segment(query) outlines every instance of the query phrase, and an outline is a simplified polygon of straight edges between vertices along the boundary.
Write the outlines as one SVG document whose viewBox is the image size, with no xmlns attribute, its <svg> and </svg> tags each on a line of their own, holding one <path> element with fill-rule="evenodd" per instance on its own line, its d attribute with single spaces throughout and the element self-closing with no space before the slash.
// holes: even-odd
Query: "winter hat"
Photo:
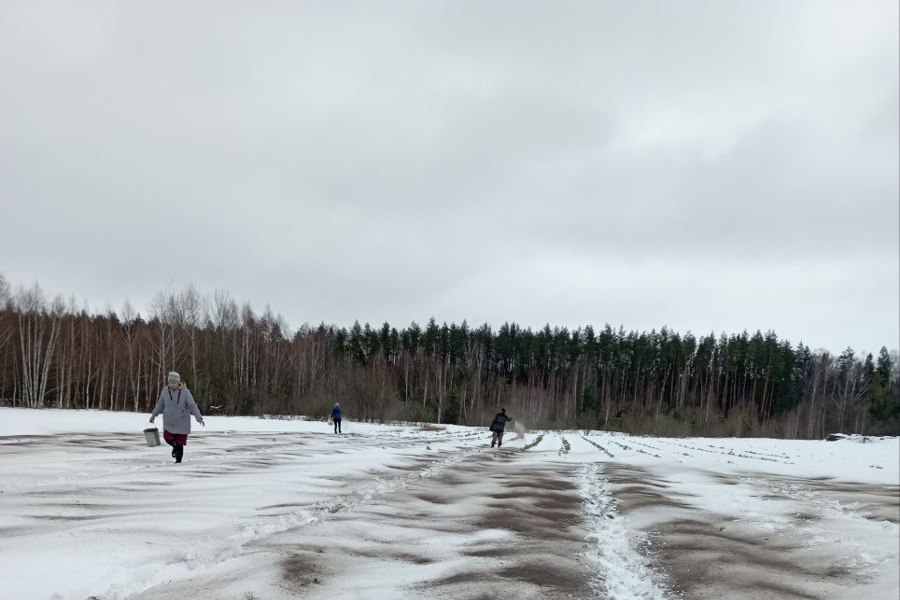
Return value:
<svg viewBox="0 0 900 600">
<path fill-rule="evenodd" d="M 167 380 L 170 383 L 177 383 L 181 381 L 181 378 L 179 373 L 174 371 L 168 373 Z"/>
<path fill-rule="evenodd" d="M 340 407 L 340 405 L 341 404 L 337 403 L 336 402 L 335 407 Z"/>
</svg>

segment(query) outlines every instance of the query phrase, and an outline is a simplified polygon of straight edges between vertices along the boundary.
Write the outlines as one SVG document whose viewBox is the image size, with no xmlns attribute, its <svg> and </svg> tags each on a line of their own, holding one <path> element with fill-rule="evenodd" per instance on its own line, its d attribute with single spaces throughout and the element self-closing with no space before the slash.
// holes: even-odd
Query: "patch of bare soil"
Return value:
<svg viewBox="0 0 900 600">
<path fill-rule="evenodd" d="M 40 435 L 6 436 L 0 437 L 0 448 L 27 447 L 63 447 L 68 449 L 81 448 L 115 450 L 115 451 L 128 450 L 143 444 L 143 436 L 138 434 L 104 433 L 71 433 L 64 436 L 50 435 Z"/>
<path fill-rule="evenodd" d="M 315 584 L 321 583 L 322 562 L 322 552 L 298 549 L 282 560 L 281 564 L 282 572 L 282 577 L 286 586 L 291 589 L 303 588 Z"/>
<path fill-rule="evenodd" d="M 476 531 L 503 531 L 512 537 L 503 541 L 473 543 L 463 549 L 463 554 L 473 559 L 468 568 L 457 568 L 455 574 L 421 584 L 421 588 L 434 597 L 449 598 L 591 598 L 588 582 L 591 575 L 579 558 L 584 540 L 581 502 L 566 466 L 548 473 L 548 469 L 535 470 L 516 464 L 512 453 L 506 461 L 489 460 L 454 471 L 451 477 L 442 480 L 470 486 L 483 508 L 468 520 L 474 524 Z M 475 480 L 466 473 L 481 472 Z"/>
<path fill-rule="evenodd" d="M 570 464 L 527 466 L 518 463 L 519 452 L 491 453 L 467 458 L 433 476 L 411 482 L 409 487 L 374 502 L 331 517 L 319 525 L 286 532 L 270 539 L 268 548 L 288 557 L 282 563 L 284 585 L 294 586 L 298 596 L 316 599 L 334 596 L 367 598 L 452 599 L 467 600 L 513 598 L 517 600 L 594 599 L 588 580 L 594 575 L 581 558 L 584 541 L 581 500 L 573 481 Z M 361 587 L 360 573 L 377 574 L 367 587 Z"/>
<path fill-rule="evenodd" d="M 669 576 L 672 587 L 681 592 L 688 598 L 725 598 L 737 600 L 805 599 L 844 598 L 849 591 L 852 583 L 845 568 L 817 556 L 809 549 L 754 531 L 728 520 L 706 513 L 703 520 L 687 519 L 668 522 L 660 526 L 656 532 L 655 555 L 659 564 Z"/>
<path fill-rule="evenodd" d="M 604 472 L 611 485 L 615 486 L 615 494 L 619 510 L 624 515 L 644 509 L 671 508 L 690 510 L 690 506 L 667 491 L 668 485 L 640 467 L 607 463 L 604 467 Z"/>
<path fill-rule="evenodd" d="M 640 468 L 610 465 L 608 475 L 621 512 L 636 517 L 654 514 L 647 529 L 651 540 L 645 549 L 652 557 L 656 568 L 666 576 L 668 588 L 687 599 L 770 600 L 810 599 L 821 600 L 842 600 L 852 596 L 864 579 L 850 572 L 841 556 L 840 548 L 806 545 L 799 536 L 771 534 L 749 524 L 738 522 L 733 515 L 702 512 L 691 507 L 681 499 L 667 494 L 667 485 Z M 854 486 L 849 491 L 843 484 L 803 481 L 804 489 L 813 488 L 835 494 L 847 493 L 846 501 L 868 497 L 868 508 L 879 507 L 885 512 L 898 501 L 880 488 L 872 489 L 866 486 Z M 804 510 L 803 502 L 798 502 L 797 511 L 791 515 L 799 526 L 820 521 L 820 517 L 815 510 Z M 765 498 L 769 490 L 761 486 L 759 498 Z M 773 498 L 785 501 L 785 494 L 771 493 Z"/>
</svg>

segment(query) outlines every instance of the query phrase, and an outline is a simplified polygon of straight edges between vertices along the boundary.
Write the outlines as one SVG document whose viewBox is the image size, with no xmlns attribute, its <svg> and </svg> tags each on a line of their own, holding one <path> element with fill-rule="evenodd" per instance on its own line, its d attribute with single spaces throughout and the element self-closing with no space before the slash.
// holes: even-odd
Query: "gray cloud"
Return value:
<svg viewBox="0 0 900 600">
<path fill-rule="evenodd" d="M 94 4 L 4 2 L 0 7 L 0 204 L 5 226 L 0 242 L 0 269 L 12 282 L 40 281 L 49 292 L 73 293 L 97 308 L 129 299 L 142 309 L 163 286 L 194 282 L 201 290 L 228 289 L 260 308 L 268 302 L 294 325 L 311 322 L 444 320 L 541 325 L 621 324 L 628 328 L 673 327 L 700 333 L 772 327 L 789 339 L 838 350 L 898 346 L 898 194 L 900 72 L 896 1 L 865 2 L 417 3 L 265 3 L 264 7 L 225 2 Z"/>
</svg>

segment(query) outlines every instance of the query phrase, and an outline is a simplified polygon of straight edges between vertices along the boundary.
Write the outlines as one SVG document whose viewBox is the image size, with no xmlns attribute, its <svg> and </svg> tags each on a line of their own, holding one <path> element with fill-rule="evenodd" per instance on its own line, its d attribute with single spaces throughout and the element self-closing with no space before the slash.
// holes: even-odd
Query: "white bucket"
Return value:
<svg viewBox="0 0 900 600">
<path fill-rule="evenodd" d="M 160 440 L 159 431 L 155 428 L 148 428 L 144 430 L 145 438 L 148 446 L 152 447 L 160 445 Z"/>
</svg>

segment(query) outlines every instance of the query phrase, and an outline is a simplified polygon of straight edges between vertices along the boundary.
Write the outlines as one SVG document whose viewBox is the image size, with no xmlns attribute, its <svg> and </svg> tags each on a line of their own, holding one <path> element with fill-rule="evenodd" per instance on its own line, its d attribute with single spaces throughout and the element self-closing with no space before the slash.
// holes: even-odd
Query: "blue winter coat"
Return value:
<svg viewBox="0 0 900 600">
<path fill-rule="evenodd" d="M 340 421 L 342 418 L 342 412 L 340 407 L 334 407 L 332 410 L 331 415 L 331 419 L 334 421 Z"/>
</svg>

